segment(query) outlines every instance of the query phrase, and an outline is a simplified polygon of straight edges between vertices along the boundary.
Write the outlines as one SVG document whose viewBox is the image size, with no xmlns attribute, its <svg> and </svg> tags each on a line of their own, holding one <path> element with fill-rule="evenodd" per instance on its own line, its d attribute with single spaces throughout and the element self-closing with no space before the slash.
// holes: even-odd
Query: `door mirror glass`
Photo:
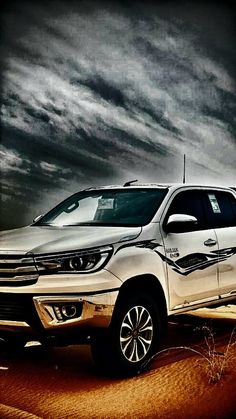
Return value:
<svg viewBox="0 0 236 419">
<path fill-rule="evenodd" d="M 171 214 L 168 219 L 165 227 L 165 231 L 169 233 L 178 233 L 192 231 L 196 230 L 197 225 L 198 221 L 196 217 L 185 214 Z"/>
</svg>

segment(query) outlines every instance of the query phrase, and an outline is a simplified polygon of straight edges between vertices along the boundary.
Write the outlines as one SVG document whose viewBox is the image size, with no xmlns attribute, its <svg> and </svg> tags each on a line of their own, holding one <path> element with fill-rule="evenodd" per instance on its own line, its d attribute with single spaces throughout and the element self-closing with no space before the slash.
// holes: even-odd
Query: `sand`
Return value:
<svg viewBox="0 0 236 419">
<path fill-rule="evenodd" d="M 148 371 L 134 378 L 120 380 L 108 379 L 97 374 L 92 362 L 89 347 L 83 346 L 73 346 L 65 348 L 55 348 L 29 347 L 17 355 L 3 353 L 0 363 L 0 418 L 7 418 L 118 418 L 200 418 L 215 419 L 236 417 L 236 344 L 231 349 L 231 355 L 224 374 L 219 382 L 210 383 L 205 364 L 201 358 L 190 351 L 177 349 L 164 352 L 152 362 Z M 179 345 L 204 350 L 204 341 L 201 327 L 195 329 L 197 323 L 192 324 L 192 319 L 198 319 L 202 325 L 206 318 L 222 317 L 214 323 L 216 350 L 222 353 L 226 350 L 229 337 L 235 322 L 236 306 L 229 306 L 219 309 L 203 309 L 177 322 L 171 322 L 169 335 L 162 347 L 168 348 Z"/>
<path fill-rule="evenodd" d="M 222 306 L 215 308 L 210 309 L 208 308 L 204 308 L 198 309 L 194 311 L 189 312 L 189 314 L 206 318 L 223 319 L 231 320 L 236 321 L 236 305 L 228 305 L 226 306 Z"/>
</svg>

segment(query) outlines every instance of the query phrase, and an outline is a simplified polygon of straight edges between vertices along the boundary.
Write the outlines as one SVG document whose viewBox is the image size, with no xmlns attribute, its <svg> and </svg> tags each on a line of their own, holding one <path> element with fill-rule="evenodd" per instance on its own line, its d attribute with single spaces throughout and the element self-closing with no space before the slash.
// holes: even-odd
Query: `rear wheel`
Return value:
<svg viewBox="0 0 236 419">
<path fill-rule="evenodd" d="M 92 340 L 91 347 L 94 360 L 99 369 L 107 374 L 116 375 L 134 375 L 139 372 L 150 357 L 158 350 L 160 331 L 160 317 L 155 302 L 152 297 L 147 294 L 140 293 L 129 300 L 125 298 L 120 299 L 115 309 L 113 318 L 110 327 L 106 330 L 102 331 Z"/>
</svg>

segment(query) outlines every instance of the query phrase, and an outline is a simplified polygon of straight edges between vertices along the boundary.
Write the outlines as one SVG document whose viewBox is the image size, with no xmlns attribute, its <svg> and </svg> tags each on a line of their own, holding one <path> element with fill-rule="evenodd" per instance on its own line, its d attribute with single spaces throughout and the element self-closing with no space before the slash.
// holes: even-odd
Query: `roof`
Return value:
<svg viewBox="0 0 236 419">
<path fill-rule="evenodd" d="M 150 182 L 152 183 L 130 183 L 132 184 L 126 186 L 122 185 L 111 185 L 99 186 L 91 187 L 84 190 L 91 190 L 112 189 L 126 189 L 133 188 L 131 189 L 148 188 L 166 188 L 177 189 L 183 187 L 207 188 L 228 189 L 232 189 L 232 188 L 222 185 L 210 185 L 204 184 L 180 183 L 156 183 Z"/>
</svg>

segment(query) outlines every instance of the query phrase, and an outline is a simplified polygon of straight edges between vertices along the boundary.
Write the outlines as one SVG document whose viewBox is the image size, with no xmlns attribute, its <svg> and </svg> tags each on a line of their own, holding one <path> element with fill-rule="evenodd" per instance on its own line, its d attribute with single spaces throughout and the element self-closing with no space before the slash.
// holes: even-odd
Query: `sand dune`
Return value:
<svg viewBox="0 0 236 419">
<path fill-rule="evenodd" d="M 20 410 L 12 407 L 11 406 L 7 406 L 0 403 L 0 409 L 1 419 L 38 419 L 38 416 L 36 416 L 25 411 Z"/>
<path fill-rule="evenodd" d="M 189 314 L 202 317 L 209 318 L 213 318 L 218 319 L 222 318 L 223 319 L 236 320 L 236 305 L 229 305 L 225 306 L 221 306 L 216 308 L 204 308 L 198 309 L 194 311 L 189 312 Z"/>
<path fill-rule="evenodd" d="M 235 417 L 236 411 L 236 345 L 232 348 L 231 357 L 221 381 L 213 384 L 208 382 L 208 377 L 206 373 L 206 366 L 201 359 L 190 351 L 184 350 L 173 350 L 164 352 L 152 362 L 148 371 L 134 378 L 123 380 L 114 380 L 98 376 L 92 362 L 88 347 L 77 346 L 62 348 L 29 347 L 17 355 L 3 354 L 0 365 L 6 369 L 0 370 L 1 377 L 0 416 L 4 418 L 12 417 L 29 418 L 35 416 L 45 418 L 177 418 L 197 419 L 202 418 L 226 418 Z M 204 340 L 201 328 L 195 329 L 196 323 L 191 322 L 195 315 L 190 315 L 171 323 L 169 336 L 164 342 L 162 348 L 167 348 L 180 345 L 189 346 L 200 349 L 204 348 Z M 214 319 L 221 313 L 224 318 L 214 322 L 216 347 L 217 351 L 224 352 L 233 326 L 232 321 L 236 307 L 229 306 L 213 312 L 203 310 L 203 314 Z M 204 325 L 205 319 L 201 319 L 198 314 L 197 320 Z M 12 416 L 7 416 L 8 412 L 12 412 Z M 16 410 L 7 410 L 11 408 Z"/>
</svg>

